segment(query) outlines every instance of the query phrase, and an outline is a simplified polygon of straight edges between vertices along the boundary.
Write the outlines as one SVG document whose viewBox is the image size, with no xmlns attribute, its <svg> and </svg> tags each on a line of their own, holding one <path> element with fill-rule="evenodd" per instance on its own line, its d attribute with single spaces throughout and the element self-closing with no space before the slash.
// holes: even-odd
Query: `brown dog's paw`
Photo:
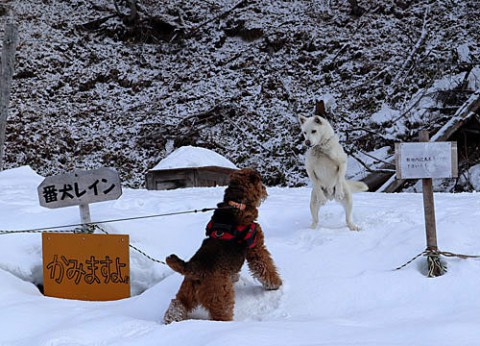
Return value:
<svg viewBox="0 0 480 346">
<path fill-rule="evenodd" d="M 263 282 L 263 287 L 267 290 L 276 290 L 280 288 L 282 284 L 282 280 L 278 277 L 277 277 L 265 282 Z"/>
<path fill-rule="evenodd" d="M 233 283 L 234 283 L 238 282 L 240 278 L 240 274 L 238 273 L 234 273 L 232 274 L 231 275 L 231 279 Z"/>
<path fill-rule="evenodd" d="M 187 317 L 187 310 L 185 306 L 178 300 L 176 299 L 172 299 L 170 304 L 166 312 L 165 312 L 163 320 L 165 324 L 169 324 L 173 322 L 179 322 L 186 319 Z"/>
</svg>

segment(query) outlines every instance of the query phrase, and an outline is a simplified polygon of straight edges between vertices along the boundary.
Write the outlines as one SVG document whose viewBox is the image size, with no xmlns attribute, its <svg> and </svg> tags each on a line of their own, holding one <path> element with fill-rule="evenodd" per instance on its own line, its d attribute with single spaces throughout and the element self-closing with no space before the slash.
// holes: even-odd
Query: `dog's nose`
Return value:
<svg viewBox="0 0 480 346">
<path fill-rule="evenodd" d="M 309 140 L 305 140 L 305 145 L 310 146 L 311 145 L 311 141 Z"/>
</svg>

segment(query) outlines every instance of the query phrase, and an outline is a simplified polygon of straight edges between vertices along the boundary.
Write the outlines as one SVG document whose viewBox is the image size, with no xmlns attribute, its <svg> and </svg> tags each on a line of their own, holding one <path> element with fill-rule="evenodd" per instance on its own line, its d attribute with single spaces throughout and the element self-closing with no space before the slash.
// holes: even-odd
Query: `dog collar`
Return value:
<svg viewBox="0 0 480 346">
<path fill-rule="evenodd" d="M 243 211 L 246 207 L 246 205 L 242 203 L 240 203 L 233 201 L 228 201 L 228 205 L 235 208 L 240 210 Z"/>
</svg>

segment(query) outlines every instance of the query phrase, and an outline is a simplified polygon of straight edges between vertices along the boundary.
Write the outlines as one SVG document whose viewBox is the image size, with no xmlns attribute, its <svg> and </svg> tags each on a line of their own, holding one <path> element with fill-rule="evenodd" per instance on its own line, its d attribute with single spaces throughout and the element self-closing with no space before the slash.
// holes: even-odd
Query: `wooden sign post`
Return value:
<svg viewBox="0 0 480 346">
<path fill-rule="evenodd" d="M 118 173 L 113 169 L 104 167 L 94 170 L 85 171 L 83 170 L 78 170 L 73 173 L 53 176 L 45 178 L 43 182 L 37 187 L 40 205 L 49 208 L 57 208 L 78 205 L 80 209 L 81 224 L 84 224 L 84 232 L 88 231 L 86 224 L 91 223 L 89 205 L 91 203 L 117 199 L 121 196 L 122 192 L 121 185 Z"/>
<path fill-rule="evenodd" d="M 130 297 L 129 250 L 129 235 L 87 234 L 90 221 L 89 203 L 118 199 L 122 193 L 120 180 L 117 172 L 109 168 L 101 168 L 94 170 L 86 171 L 78 170 L 73 173 L 48 177 L 37 187 L 40 205 L 49 208 L 58 208 L 78 205 L 84 232 L 77 234 L 49 233 L 42 233 L 42 240 L 44 288 L 44 294 L 53 297 L 86 300 L 112 300 Z"/>
<path fill-rule="evenodd" d="M 426 233 L 428 272 L 428 277 L 434 277 L 443 275 L 446 270 L 445 265 L 441 263 L 437 253 L 438 250 L 436 226 L 432 178 L 449 178 L 458 176 L 457 146 L 455 142 L 429 142 L 429 135 L 427 131 L 422 131 L 419 136 L 420 143 L 396 143 L 396 155 L 397 179 L 422 179 L 422 184 L 424 211 Z"/>
</svg>

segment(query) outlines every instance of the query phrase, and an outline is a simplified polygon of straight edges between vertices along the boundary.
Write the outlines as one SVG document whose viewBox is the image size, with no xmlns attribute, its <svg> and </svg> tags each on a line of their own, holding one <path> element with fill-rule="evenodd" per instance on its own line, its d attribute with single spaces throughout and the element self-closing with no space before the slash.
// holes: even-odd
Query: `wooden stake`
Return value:
<svg viewBox="0 0 480 346">
<path fill-rule="evenodd" d="M 423 198 L 426 234 L 427 250 L 436 253 L 438 250 L 436 228 L 435 212 L 434 203 L 433 186 L 431 178 L 423 178 L 422 181 Z M 429 277 L 434 277 L 443 275 L 447 268 L 441 263 L 438 254 L 427 254 L 428 274 Z M 429 133 L 426 131 L 421 131 L 419 137 L 419 142 L 429 142 Z"/>
<path fill-rule="evenodd" d="M 79 206 L 81 221 L 84 226 L 82 226 L 83 232 L 84 233 L 91 233 L 87 225 L 91 223 L 91 218 L 90 213 L 89 204 L 80 204 Z"/>
</svg>

